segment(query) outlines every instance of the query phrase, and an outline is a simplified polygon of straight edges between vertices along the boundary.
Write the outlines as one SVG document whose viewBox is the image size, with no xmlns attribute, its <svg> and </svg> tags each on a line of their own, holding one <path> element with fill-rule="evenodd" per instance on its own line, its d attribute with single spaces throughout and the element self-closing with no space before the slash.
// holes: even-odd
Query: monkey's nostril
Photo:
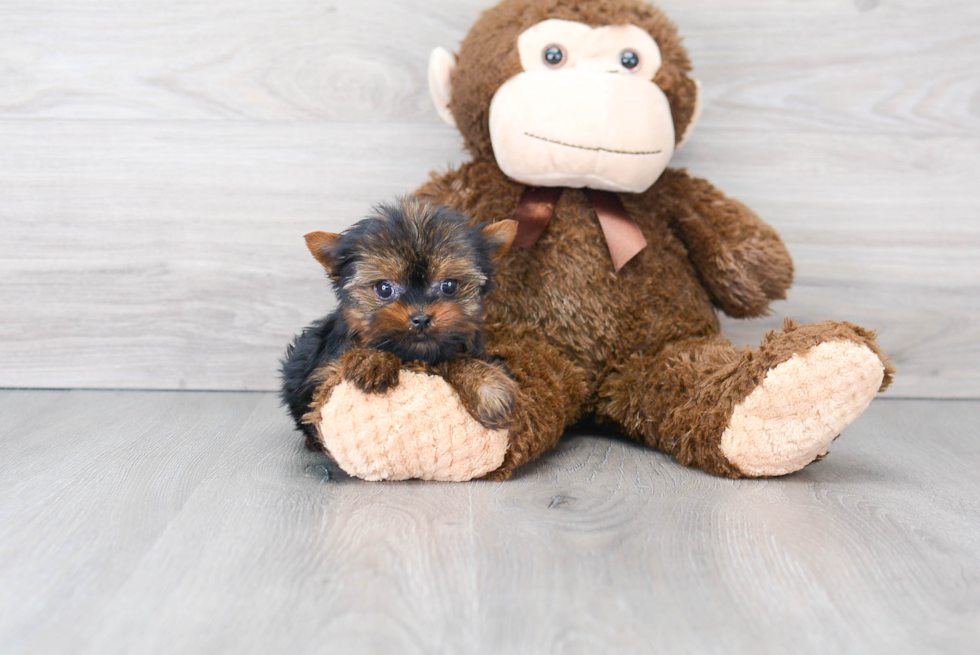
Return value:
<svg viewBox="0 0 980 655">
<path fill-rule="evenodd" d="M 430 326 L 432 318 L 431 314 L 417 313 L 412 315 L 410 319 L 413 327 L 424 330 Z"/>
</svg>

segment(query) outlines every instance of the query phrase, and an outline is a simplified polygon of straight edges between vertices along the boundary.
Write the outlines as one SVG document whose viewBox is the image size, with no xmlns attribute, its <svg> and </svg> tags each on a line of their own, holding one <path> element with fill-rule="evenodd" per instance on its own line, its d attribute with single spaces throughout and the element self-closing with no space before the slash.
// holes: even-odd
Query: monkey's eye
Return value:
<svg viewBox="0 0 980 655">
<path fill-rule="evenodd" d="M 545 63 L 552 68 L 558 68 L 563 64 L 566 54 L 563 48 L 557 45 L 550 45 L 544 49 L 542 56 Z"/>
<path fill-rule="evenodd" d="M 620 62 L 625 69 L 632 70 L 639 66 L 639 57 L 633 50 L 624 50 L 620 56 Z"/>
<path fill-rule="evenodd" d="M 440 287 L 443 294 L 447 296 L 451 296 L 455 295 L 458 289 L 458 283 L 456 280 L 448 279 L 442 281 Z"/>
<path fill-rule="evenodd" d="M 378 297 L 384 300 L 390 299 L 394 293 L 394 286 L 389 281 L 386 280 L 380 281 L 375 284 L 375 292 Z"/>
</svg>

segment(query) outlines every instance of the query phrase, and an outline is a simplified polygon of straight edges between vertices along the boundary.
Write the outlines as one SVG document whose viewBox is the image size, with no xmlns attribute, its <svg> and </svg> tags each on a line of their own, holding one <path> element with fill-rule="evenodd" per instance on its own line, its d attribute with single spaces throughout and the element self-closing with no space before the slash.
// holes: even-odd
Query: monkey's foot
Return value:
<svg viewBox="0 0 980 655">
<path fill-rule="evenodd" d="M 751 477 L 777 476 L 795 472 L 827 453 L 830 443 L 868 407 L 881 386 L 886 370 L 881 358 L 866 345 L 853 341 L 834 341 L 821 343 L 796 354 L 769 370 L 760 384 L 735 407 L 728 425 L 721 436 L 720 451 L 743 475 Z"/>
<path fill-rule="evenodd" d="M 402 370 L 398 386 L 383 393 L 365 393 L 346 380 L 334 388 L 327 403 L 320 409 L 321 420 L 315 424 L 320 441 L 342 469 L 350 475 L 370 481 L 416 479 L 450 481 L 464 481 L 480 477 L 501 467 L 508 448 L 508 431 L 504 429 L 488 429 L 471 416 L 449 384 L 441 377 Z"/>
</svg>

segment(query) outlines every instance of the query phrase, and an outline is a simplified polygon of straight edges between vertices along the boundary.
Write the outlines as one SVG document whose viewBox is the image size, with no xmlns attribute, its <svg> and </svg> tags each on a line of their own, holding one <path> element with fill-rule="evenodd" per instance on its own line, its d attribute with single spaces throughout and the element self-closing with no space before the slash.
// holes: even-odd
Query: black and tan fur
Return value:
<svg viewBox="0 0 980 655">
<path fill-rule="evenodd" d="M 339 235 L 319 231 L 306 235 L 308 248 L 329 274 L 340 303 L 334 312 L 305 329 L 290 345 L 282 363 L 282 398 L 311 445 L 315 436 L 307 415 L 317 387 L 331 388 L 345 379 L 367 393 L 383 393 L 398 383 L 399 371 L 407 365 L 457 381 L 456 389 L 467 408 L 488 428 L 504 427 L 512 413 L 516 386 L 502 364 L 487 357 L 483 341 L 484 299 L 491 289 L 496 262 L 507 251 L 517 230 L 513 220 L 480 226 L 455 211 L 408 197 L 397 204 L 380 205 L 373 214 Z"/>
</svg>

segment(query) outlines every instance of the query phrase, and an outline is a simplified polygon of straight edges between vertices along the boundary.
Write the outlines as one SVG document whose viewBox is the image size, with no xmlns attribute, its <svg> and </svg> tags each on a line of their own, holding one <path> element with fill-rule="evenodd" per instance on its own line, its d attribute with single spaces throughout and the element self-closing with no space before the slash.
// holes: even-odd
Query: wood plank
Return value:
<svg viewBox="0 0 980 655">
<path fill-rule="evenodd" d="M 489 0 L 336 0 L 327 4 L 316 0 L 214 0 L 204 3 L 187 0 L 110 1 L 97 3 L 14 1 L 0 6 L 0 118 L 106 118 L 437 122 L 426 93 L 425 66 L 428 54 L 436 45 L 455 48 Z M 698 0 L 664 0 L 659 3 L 680 26 L 706 92 L 705 124 L 732 128 L 801 129 L 855 133 L 976 134 L 980 126 L 980 46 L 980 6 L 971 0 L 888 0 L 860 0 L 817 3 L 792 0 Z"/>
<path fill-rule="evenodd" d="M 97 599 L 108 599 L 125 580 L 187 502 L 194 490 L 224 458 L 239 431 L 245 429 L 254 406 L 264 398 L 247 394 L 210 394 L 184 395 L 161 392 L 151 395 L 114 392 L 0 392 L 0 414 L 3 431 L 0 445 L 0 549 L 0 653 L 18 652 L 27 640 L 31 653 L 76 650 L 75 635 L 58 634 L 57 621 L 70 623 L 79 616 L 75 630 L 86 631 L 85 620 Z M 282 422 L 276 411 L 266 410 L 266 421 Z"/>
<path fill-rule="evenodd" d="M 630 443 L 587 434 L 568 437 L 557 450 L 507 483 L 367 483 L 346 477 L 322 456 L 304 452 L 272 394 L 68 392 L 0 392 L 0 415 L 18 420 L 43 410 L 51 419 L 0 443 L 0 648 L 4 653 L 323 652 L 389 653 L 648 652 L 778 653 L 792 643 L 794 653 L 961 653 L 980 649 L 980 492 L 979 401 L 878 401 L 835 445 L 830 457 L 793 476 L 771 480 L 728 481 L 680 467 L 668 458 Z"/>
<path fill-rule="evenodd" d="M 0 386 L 66 388 L 275 389 L 276 361 L 291 335 L 333 305 L 321 271 L 306 251 L 300 235 L 315 229 L 341 230 L 375 203 L 410 190 L 425 179 L 426 171 L 464 158 L 450 127 L 403 124 L 328 124 L 205 122 L 0 121 L 0 133 L 10 165 L 0 179 L 0 270 Z M 980 139 L 798 134 L 773 135 L 708 129 L 677 160 L 748 203 L 784 233 L 798 265 L 798 280 L 789 303 L 777 303 L 772 320 L 726 325 L 736 341 L 755 342 L 785 314 L 804 320 L 849 319 L 880 330 L 886 351 L 897 360 L 901 373 L 892 392 L 897 396 L 976 397 L 980 392 L 980 372 L 971 364 L 980 352 L 980 228 L 974 219 L 980 209 L 980 190 L 971 179 L 980 156 Z"/>
</svg>

